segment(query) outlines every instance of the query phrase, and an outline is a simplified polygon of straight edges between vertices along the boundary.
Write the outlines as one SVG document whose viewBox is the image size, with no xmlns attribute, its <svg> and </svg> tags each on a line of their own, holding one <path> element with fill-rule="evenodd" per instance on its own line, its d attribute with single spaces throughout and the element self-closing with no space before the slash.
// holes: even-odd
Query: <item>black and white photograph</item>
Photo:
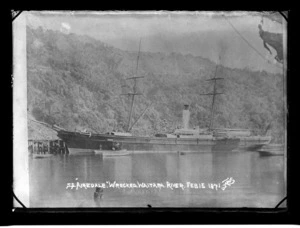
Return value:
<svg viewBox="0 0 300 228">
<path fill-rule="evenodd" d="M 287 30 L 287 13 L 275 11 L 112 11 L 23 11 L 13 22 L 13 173 L 14 207 L 43 208 L 286 208 L 287 184 Z"/>
</svg>

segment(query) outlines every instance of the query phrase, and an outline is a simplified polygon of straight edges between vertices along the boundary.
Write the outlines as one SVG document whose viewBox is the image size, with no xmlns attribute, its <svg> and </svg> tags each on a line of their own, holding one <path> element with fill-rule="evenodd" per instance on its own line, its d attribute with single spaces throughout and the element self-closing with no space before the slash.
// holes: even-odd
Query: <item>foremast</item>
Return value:
<svg viewBox="0 0 300 228">
<path fill-rule="evenodd" d="M 142 93 L 138 93 L 137 88 L 137 79 L 141 78 L 145 78 L 142 76 L 137 76 L 138 74 L 138 67 L 140 51 L 141 44 L 141 40 L 140 38 L 139 49 L 137 58 L 136 69 L 135 75 L 134 77 L 126 78 L 126 80 L 134 80 L 133 89 L 133 91 L 128 93 L 122 94 L 120 95 L 125 95 L 131 97 L 130 111 L 129 115 L 128 124 L 127 122 L 127 127 L 126 131 L 129 132 L 131 130 L 132 126 L 130 125 L 131 123 L 132 116 L 133 112 L 135 96 L 140 95 L 142 95 Z"/>
</svg>

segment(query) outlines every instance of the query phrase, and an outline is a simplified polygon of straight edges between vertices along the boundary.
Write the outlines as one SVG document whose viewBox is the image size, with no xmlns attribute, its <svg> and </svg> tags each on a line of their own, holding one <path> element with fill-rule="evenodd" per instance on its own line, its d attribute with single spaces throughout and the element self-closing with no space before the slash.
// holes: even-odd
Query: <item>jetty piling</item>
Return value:
<svg viewBox="0 0 300 228">
<path fill-rule="evenodd" d="M 68 150 L 64 141 L 60 140 L 28 140 L 28 148 L 29 154 L 68 154 Z"/>
</svg>

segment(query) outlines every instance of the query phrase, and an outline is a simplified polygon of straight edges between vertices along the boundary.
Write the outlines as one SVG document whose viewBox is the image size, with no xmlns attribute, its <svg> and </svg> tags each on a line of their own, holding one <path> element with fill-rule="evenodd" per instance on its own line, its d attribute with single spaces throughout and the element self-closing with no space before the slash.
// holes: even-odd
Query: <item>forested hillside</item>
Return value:
<svg viewBox="0 0 300 228">
<path fill-rule="evenodd" d="M 72 34 L 65 34 L 57 31 L 27 28 L 27 41 L 28 113 L 29 117 L 52 124 L 55 123 L 69 130 L 81 130 L 86 129 L 93 132 L 106 132 L 114 129 L 125 130 L 128 119 L 130 103 L 127 96 L 120 96 L 121 94 L 132 90 L 132 80 L 124 80 L 129 77 L 135 76 L 137 53 L 120 50 L 88 37 Z M 155 133 L 169 132 L 181 125 L 181 117 L 183 104 L 191 104 L 191 126 L 208 127 L 211 97 L 200 95 L 212 91 L 212 83 L 205 80 L 214 76 L 216 69 L 216 64 L 204 58 L 176 53 L 169 54 L 142 52 L 140 54 L 137 76 L 145 76 L 138 80 L 138 87 L 143 96 L 136 97 L 133 116 L 133 122 L 150 103 L 154 102 L 144 115 L 132 129 L 132 133 L 142 135 L 151 135 Z M 226 79 L 218 81 L 218 91 L 225 93 L 216 97 L 215 127 L 249 128 L 262 134 L 270 123 L 272 134 L 278 141 L 283 130 L 282 97 L 282 75 L 265 72 L 254 72 L 247 69 L 231 69 L 220 66 L 217 69 L 217 76 Z M 29 122 L 29 134 L 35 134 L 35 126 Z M 122 86 L 127 84 L 127 88 Z M 137 37 L 137 46 L 139 41 Z"/>
</svg>

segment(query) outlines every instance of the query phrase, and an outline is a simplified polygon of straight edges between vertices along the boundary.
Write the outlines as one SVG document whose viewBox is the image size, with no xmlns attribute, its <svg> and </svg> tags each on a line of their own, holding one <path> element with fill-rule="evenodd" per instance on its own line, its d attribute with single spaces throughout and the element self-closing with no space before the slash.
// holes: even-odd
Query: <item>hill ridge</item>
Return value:
<svg viewBox="0 0 300 228">
<path fill-rule="evenodd" d="M 127 122 L 129 102 L 127 98 L 118 96 L 124 92 L 124 84 L 131 88 L 126 78 L 135 75 L 136 57 L 136 52 L 129 52 L 107 45 L 101 41 L 84 35 L 66 34 L 57 31 L 27 28 L 28 86 L 28 112 L 38 120 L 59 124 L 67 129 L 74 130 L 86 129 L 95 132 L 104 132 L 114 129 L 124 130 Z M 147 52 L 141 52 L 138 71 L 138 76 L 146 76 L 143 80 L 139 82 L 139 87 L 145 96 L 138 98 L 135 105 L 134 120 L 149 103 L 155 100 L 155 105 L 151 107 L 133 129 L 133 134 L 146 135 L 152 135 L 158 132 L 170 132 L 181 124 L 181 114 L 183 105 L 188 102 L 191 106 L 191 126 L 197 126 L 204 127 L 208 124 L 210 99 L 199 94 L 211 91 L 211 85 L 204 81 L 215 73 L 216 64 L 207 59 L 189 54 L 172 53 L 167 55 Z M 272 134 L 278 141 L 283 133 L 282 119 L 282 78 L 280 74 L 275 74 L 264 71 L 252 71 L 248 69 L 234 69 L 219 65 L 217 73 L 226 79 L 218 85 L 218 90 L 222 90 L 226 93 L 218 98 L 215 122 L 218 127 L 238 127 L 249 128 L 261 133 L 272 123 Z M 35 134 L 34 127 L 29 124 L 31 134 Z"/>
</svg>

